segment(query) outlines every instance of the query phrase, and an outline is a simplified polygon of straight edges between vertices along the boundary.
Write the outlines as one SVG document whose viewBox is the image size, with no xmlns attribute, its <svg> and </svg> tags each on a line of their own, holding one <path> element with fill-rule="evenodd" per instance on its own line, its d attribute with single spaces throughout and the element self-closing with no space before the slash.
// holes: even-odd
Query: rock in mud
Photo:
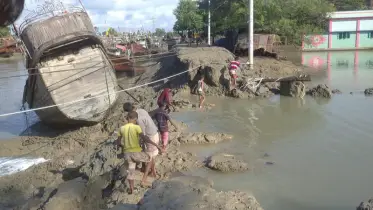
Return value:
<svg viewBox="0 0 373 210">
<path fill-rule="evenodd" d="M 114 140 L 110 140 L 100 144 L 97 148 L 91 151 L 84 155 L 80 162 L 83 164 L 80 170 L 81 173 L 87 175 L 85 176 L 92 177 L 99 176 L 107 172 L 108 172 L 117 167 L 117 166 L 121 160 L 118 160 L 117 155 L 117 151 L 114 142 Z"/>
<path fill-rule="evenodd" d="M 169 145 L 167 149 L 166 153 L 156 158 L 156 165 L 157 173 L 162 177 L 169 177 L 174 172 L 190 171 L 190 170 L 194 168 L 198 168 L 203 166 L 203 163 L 198 159 L 196 155 L 189 152 L 184 152 L 180 151 L 179 147 L 173 145 Z"/>
<path fill-rule="evenodd" d="M 180 100 L 173 100 L 172 105 L 178 110 L 174 110 L 176 111 L 180 110 L 179 109 L 192 108 L 192 103 L 188 100 L 182 99 Z"/>
<path fill-rule="evenodd" d="M 217 170 L 223 172 L 233 172 L 244 171 L 249 170 L 248 164 L 243 161 L 236 158 L 235 156 L 226 154 L 215 154 L 217 155 L 210 156 L 206 161 L 206 166 L 212 169 Z"/>
<path fill-rule="evenodd" d="M 82 197 L 85 187 L 86 181 L 80 178 L 77 178 L 77 179 L 65 182 L 60 185 L 56 190 L 51 193 L 50 197 L 46 202 L 43 209 L 50 210 L 54 210 L 77 209 L 82 209 L 83 197 Z"/>
<path fill-rule="evenodd" d="M 232 139 L 232 136 L 227 134 L 219 133 L 183 133 L 177 139 L 178 142 L 182 144 L 199 144 L 218 143 L 225 140 Z"/>
<path fill-rule="evenodd" d="M 190 210 L 203 209 L 208 210 L 213 209 L 236 210 L 245 210 L 249 209 L 256 210 L 262 210 L 262 208 L 254 197 L 248 193 L 236 191 L 222 192 L 218 192 L 212 188 L 212 182 L 204 178 L 193 176 L 180 176 L 165 182 L 154 182 L 152 189 L 148 190 L 142 200 L 138 210 L 158 210 L 171 209 Z"/>
<path fill-rule="evenodd" d="M 314 97 L 330 98 L 332 97 L 332 93 L 329 87 L 325 84 L 322 84 L 318 85 L 319 86 L 313 88 L 308 91 L 307 90 L 307 95 L 310 95 Z"/>
<path fill-rule="evenodd" d="M 284 96 L 296 97 L 300 98 L 304 97 L 304 96 L 306 92 L 306 87 L 303 82 L 297 81 L 293 82 L 280 82 L 280 94 Z"/>
<path fill-rule="evenodd" d="M 367 88 L 366 90 L 365 88 L 364 94 L 368 96 L 369 94 L 369 96 L 373 95 L 373 88 Z"/>
<path fill-rule="evenodd" d="M 373 209 L 373 198 L 371 199 L 367 202 L 361 202 L 360 205 L 355 209 L 358 210 L 369 210 Z"/>
<path fill-rule="evenodd" d="M 275 94 L 266 86 L 261 85 L 261 87 L 260 85 L 255 94 L 257 96 L 258 96 L 266 98 L 271 96 Z"/>
<path fill-rule="evenodd" d="M 342 94 L 342 92 L 338 89 L 333 89 L 331 92 L 334 94 Z"/>
</svg>

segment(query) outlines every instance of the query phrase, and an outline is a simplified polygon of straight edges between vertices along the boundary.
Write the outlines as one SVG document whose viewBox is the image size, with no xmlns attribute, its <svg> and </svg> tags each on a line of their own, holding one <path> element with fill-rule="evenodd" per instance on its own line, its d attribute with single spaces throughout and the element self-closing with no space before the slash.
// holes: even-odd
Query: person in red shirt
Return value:
<svg viewBox="0 0 373 210">
<path fill-rule="evenodd" d="M 172 106 L 172 98 L 171 83 L 168 82 L 162 92 L 158 98 L 157 103 L 159 108 L 165 104 L 165 109 L 169 114 L 171 111 L 170 106 Z"/>
<path fill-rule="evenodd" d="M 236 82 L 238 77 L 237 75 L 237 71 L 240 67 L 239 57 L 237 55 L 234 60 L 235 61 L 231 61 L 228 68 L 229 70 L 229 74 L 231 78 L 231 86 L 235 88 L 236 86 Z"/>
</svg>

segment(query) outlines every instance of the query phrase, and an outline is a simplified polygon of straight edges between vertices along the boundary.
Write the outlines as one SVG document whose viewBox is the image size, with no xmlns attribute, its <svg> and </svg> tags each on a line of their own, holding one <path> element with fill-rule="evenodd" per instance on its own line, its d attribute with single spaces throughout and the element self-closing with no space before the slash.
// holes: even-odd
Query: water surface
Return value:
<svg viewBox="0 0 373 210">
<path fill-rule="evenodd" d="M 216 104 L 216 108 L 210 111 L 178 113 L 174 114 L 174 118 L 188 122 L 192 131 L 215 131 L 231 133 L 235 136 L 233 141 L 209 146 L 191 146 L 185 149 L 195 151 L 202 158 L 217 152 L 223 152 L 236 155 L 251 164 L 251 171 L 243 173 L 224 174 L 204 169 L 188 172 L 191 174 L 205 176 L 214 180 L 215 186 L 218 190 L 234 190 L 251 191 L 266 210 L 354 210 L 360 202 L 373 196 L 373 189 L 371 184 L 373 151 L 372 130 L 373 119 L 370 113 L 373 106 L 373 97 L 365 97 L 360 91 L 368 87 L 373 87 L 373 73 L 370 68 L 370 53 L 360 57 L 360 63 L 346 67 L 346 63 L 354 63 L 356 53 L 332 52 L 331 56 L 338 60 L 348 59 L 344 64 L 336 65 L 336 61 L 328 60 L 332 65 L 328 68 L 316 68 L 315 71 L 320 71 L 322 76 L 314 78 L 313 84 L 326 83 L 332 87 L 342 90 L 344 94 L 336 95 L 330 100 L 307 97 L 299 99 L 275 96 L 270 99 L 256 100 L 231 100 L 208 98 L 208 102 Z M 274 165 L 267 165 L 266 162 L 274 162 Z M 362 61 L 362 57 L 368 59 Z M 318 55 L 313 52 L 312 56 Z"/>
<path fill-rule="evenodd" d="M 0 63 L 0 114 L 19 111 L 22 107 L 22 101 L 24 85 L 27 78 L 25 75 L 27 75 L 22 57 L 18 57 L 10 60 L 1 60 Z M 37 116 L 33 113 L 21 114 L 3 117 L 0 117 L 0 140 L 14 137 L 19 135 L 27 128 L 27 124 L 31 125 L 36 122 Z"/>
<path fill-rule="evenodd" d="M 245 173 L 223 174 L 203 169 L 190 172 L 191 174 L 204 176 L 214 179 L 217 190 L 233 190 L 252 191 L 265 210 L 338 210 L 355 209 L 359 202 L 373 196 L 371 181 L 373 174 L 372 160 L 373 156 L 372 127 L 373 120 L 370 109 L 373 105 L 373 97 L 365 97 L 360 91 L 368 87 L 373 87 L 372 52 L 364 51 L 357 54 L 352 52 L 310 53 L 303 54 L 303 64 L 313 66 L 319 73 L 312 83 L 327 83 L 332 87 L 342 90 L 343 94 L 334 96 L 332 100 L 308 98 L 298 99 L 276 96 L 269 99 L 257 100 L 243 100 L 207 98 L 207 102 L 217 104 L 212 111 L 174 113 L 174 117 L 189 124 L 192 131 L 214 131 L 231 133 L 235 136 L 232 141 L 206 146 L 192 146 L 185 148 L 195 152 L 202 158 L 217 152 L 223 152 L 234 154 L 248 162 L 252 167 L 250 171 Z M 16 77 L 14 78 L 0 79 L 0 94 L 1 100 L 0 113 L 14 112 L 21 108 L 22 95 L 26 77 Z M 23 114 L 0 118 L 0 139 L 18 136 L 29 125 L 37 121 L 36 115 L 30 112 L 28 121 Z M 0 63 L 0 77 L 26 74 L 22 60 Z M 319 66 L 314 66 L 315 60 L 323 59 Z M 10 160 L 3 157 L 0 162 L 5 163 Z M 274 165 L 265 165 L 269 161 L 274 162 Z M 5 168 L 9 169 L 9 165 L 4 164 Z"/>
</svg>

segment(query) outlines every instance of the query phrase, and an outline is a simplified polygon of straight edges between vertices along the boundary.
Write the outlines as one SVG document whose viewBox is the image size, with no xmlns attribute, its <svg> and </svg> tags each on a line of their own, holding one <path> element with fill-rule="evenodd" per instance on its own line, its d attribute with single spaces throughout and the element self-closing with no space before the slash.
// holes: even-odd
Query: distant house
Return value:
<svg viewBox="0 0 373 210">
<path fill-rule="evenodd" d="M 304 51 L 323 50 L 342 50 L 365 49 L 373 49 L 373 10 L 365 10 L 361 11 L 352 11 L 334 12 L 330 14 L 329 25 L 327 33 L 321 34 L 305 35 L 302 44 L 302 48 Z"/>
</svg>

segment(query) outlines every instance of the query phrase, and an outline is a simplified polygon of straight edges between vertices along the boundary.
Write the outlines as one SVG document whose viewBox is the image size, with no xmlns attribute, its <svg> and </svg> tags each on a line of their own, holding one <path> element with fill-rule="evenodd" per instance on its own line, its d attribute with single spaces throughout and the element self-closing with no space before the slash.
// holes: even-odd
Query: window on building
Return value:
<svg viewBox="0 0 373 210">
<path fill-rule="evenodd" d="M 369 32 L 368 33 L 368 38 L 373 39 L 373 31 Z"/>
<path fill-rule="evenodd" d="M 338 33 L 338 39 L 349 39 L 350 37 L 350 32 L 342 32 Z"/>
</svg>

